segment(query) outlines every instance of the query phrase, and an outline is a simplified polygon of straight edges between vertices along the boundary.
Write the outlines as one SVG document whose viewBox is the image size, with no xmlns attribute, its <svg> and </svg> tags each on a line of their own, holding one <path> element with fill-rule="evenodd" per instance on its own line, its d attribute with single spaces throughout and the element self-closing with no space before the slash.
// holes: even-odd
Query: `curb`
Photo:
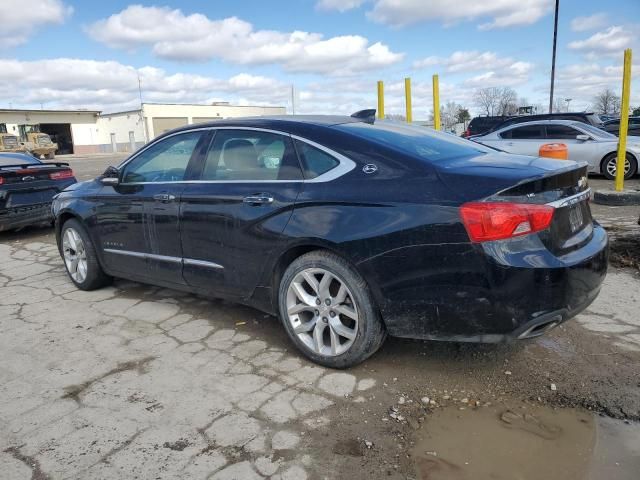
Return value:
<svg viewBox="0 0 640 480">
<path fill-rule="evenodd" d="M 616 206 L 640 206 L 640 190 L 634 190 L 619 192 L 611 190 L 598 190 L 594 192 L 594 203 L 603 205 Z"/>
</svg>

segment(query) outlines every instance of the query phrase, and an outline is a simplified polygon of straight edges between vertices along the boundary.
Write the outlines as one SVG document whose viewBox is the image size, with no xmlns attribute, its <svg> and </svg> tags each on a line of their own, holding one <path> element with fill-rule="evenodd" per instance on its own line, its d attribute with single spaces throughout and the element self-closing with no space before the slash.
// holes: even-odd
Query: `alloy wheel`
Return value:
<svg viewBox="0 0 640 480">
<path fill-rule="evenodd" d="M 292 327 L 294 332 L 307 348 L 317 354 L 325 356 L 335 356 L 343 354 L 352 346 L 357 335 L 359 318 L 353 295 L 344 281 L 334 274 L 322 268 L 310 268 L 301 271 L 293 279 L 288 288 L 286 302 L 288 320 Z"/>
<path fill-rule="evenodd" d="M 607 171 L 612 177 L 616 177 L 617 163 L 617 157 L 612 157 L 607 163 L 606 167 Z M 628 158 L 625 158 L 624 172 L 625 176 L 627 175 L 631 167 L 630 162 Z"/>
<path fill-rule="evenodd" d="M 84 243 L 76 230 L 72 228 L 67 228 L 64 233 L 63 238 L 63 256 L 68 271 L 73 280 L 81 284 L 86 279 L 88 266 L 86 252 Z"/>
</svg>

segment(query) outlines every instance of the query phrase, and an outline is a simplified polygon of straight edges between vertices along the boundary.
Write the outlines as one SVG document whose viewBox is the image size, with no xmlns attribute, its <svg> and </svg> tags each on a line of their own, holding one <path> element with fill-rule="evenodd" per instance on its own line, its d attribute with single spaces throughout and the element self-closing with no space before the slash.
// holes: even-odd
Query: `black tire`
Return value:
<svg viewBox="0 0 640 480">
<path fill-rule="evenodd" d="M 613 152 L 605 156 L 601 163 L 601 172 L 607 179 L 611 180 L 615 180 L 615 174 L 613 174 L 611 170 L 615 171 L 615 164 L 613 169 L 608 167 L 611 162 L 615 163 L 617 159 L 617 153 Z M 630 179 L 636 174 L 638 166 L 635 157 L 631 154 L 627 152 L 626 155 L 626 159 L 629 161 L 630 167 L 625 175 L 624 179 Z"/>
<path fill-rule="evenodd" d="M 97 257 L 94 245 L 84 227 L 77 219 L 69 219 L 62 225 L 60 240 L 60 252 L 70 279 L 79 289 L 87 291 L 94 290 L 110 284 L 113 278 L 104 273 Z M 66 233 L 69 229 L 73 229 L 80 237 L 84 245 L 84 250 L 86 258 L 86 275 L 84 279 L 80 281 L 74 278 L 65 260 L 63 241 Z"/>
<path fill-rule="evenodd" d="M 324 250 L 317 250 L 303 255 L 294 260 L 285 271 L 280 283 L 278 293 L 278 303 L 281 320 L 289 336 L 298 349 L 306 356 L 314 362 L 327 367 L 341 369 L 350 367 L 362 362 L 378 350 L 386 338 L 386 329 L 367 283 L 349 262 L 339 256 Z M 287 297 L 290 286 L 297 274 L 308 269 L 321 269 L 328 272 L 348 288 L 358 313 L 358 322 L 354 329 L 356 333 L 351 345 L 346 351 L 338 355 L 330 356 L 317 353 L 307 346 L 297 335 L 287 313 Z"/>
</svg>

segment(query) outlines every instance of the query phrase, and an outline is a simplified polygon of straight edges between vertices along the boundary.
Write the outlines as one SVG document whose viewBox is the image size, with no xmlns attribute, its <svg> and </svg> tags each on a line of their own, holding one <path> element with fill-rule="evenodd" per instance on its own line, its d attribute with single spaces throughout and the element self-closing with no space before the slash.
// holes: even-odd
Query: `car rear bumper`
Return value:
<svg viewBox="0 0 640 480">
<path fill-rule="evenodd" d="M 0 210 L 0 232 L 6 230 L 18 228 L 38 223 L 49 222 L 53 220 L 50 203 L 29 205 Z"/>
<path fill-rule="evenodd" d="M 522 258 L 528 265 L 514 261 L 507 256 L 496 257 L 496 251 L 480 246 L 482 259 L 467 257 L 465 262 L 448 258 L 448 273 L 437 277 L 437 283 L 407 288 L 384 297 L 381 309 L 389 334 L 393 336 L 437 340 L 492 343 L 538 336 L 576 315 L 589 306 L 597 296 L 606 275 L 608 259 L 608 238 L 603 228 L 594 223 L 593 235 L 589 242 L 578 250 L 559 258 L 544 249 L 537 250 L 534 255 L 522 251 Z M 456 272 L 455 262 L 459 262 L 460 271 Z M 512 255 L 519 249 L 515 246 Z"/>
</svg>

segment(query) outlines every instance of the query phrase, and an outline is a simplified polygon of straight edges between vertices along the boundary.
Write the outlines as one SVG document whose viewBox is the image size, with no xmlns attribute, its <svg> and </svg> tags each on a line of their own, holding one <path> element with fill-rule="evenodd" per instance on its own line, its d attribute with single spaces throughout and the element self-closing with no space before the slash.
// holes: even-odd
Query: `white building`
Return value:
<svg viewBox="0 0 640 480">
<path fill-rule="evenodd" d="M 190 104 L 165 104 L 143 103 L 140 109 L 106 114 L 97 111 L 75 110 L 34 110 L 0 109 L 0 125 L 5 123 L 7 132 L 20 136 L 28 126 L 38 125 L 41 132 L 48 133 L 59 146 L 58 154 L 81 154 L 123 152 L 132 152 L 161 133 L 180 126 L 237 117 L 273 115 L 282 115 L 286 113 L 285 107 L 255 106 L 238 106 L 223 102 L 208 105 Z"/>
</svg>

